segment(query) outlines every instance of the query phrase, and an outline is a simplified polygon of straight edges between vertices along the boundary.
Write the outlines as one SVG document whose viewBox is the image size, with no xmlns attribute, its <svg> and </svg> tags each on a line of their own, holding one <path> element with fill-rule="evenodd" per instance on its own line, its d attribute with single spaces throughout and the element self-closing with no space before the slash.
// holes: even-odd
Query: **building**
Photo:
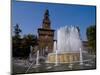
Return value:
<svg viewBox="0 0 100 75">
<path fill-rule="evenodd" d="M 91 54 L 92 52 L 92 48 L 89 46 L 88 41 L 82 41 L 83 49 L 85 51 Z"/>
<path fill-rule="evenodd" d="M 48 52 L 49 53 L 53 51 L 53 47 L 54 37 L 54 31 L 55 30 L 51 29 L 51 22 L 49 18 L 49 10 L 46 10 L 44 14 L 44 18 L 42 24 L 42 28 L 38 28 L 38 45 L 39 43 L 38 47 L 39 45 L 40 54 L 43 55 L 46 53 L 44 52 Z"/>
<path fill-rule="evenodd" d="M 44 14 L 43 22 L 42 23 L 42 27 L 40 28 L 38 28 L 38 46 L 40 53 L 40 55 L 45 55 L 46 51 L 48 53 L 51 53 L 53 51 L 54 37 L 54 33 L 55 29 L 54 31 L 51 27 L 51 22 L 49 16 L 49 10 L 46 10 Z M 88 42 L 86 41 L 82 41 L 83 47 L 83 49 L 87 51 L 90 50 L 89 45 L 88 47 Z M 80 31 L 78 27 L 79 33 Z M 57 41 L 56 39 L 55 41 Z"/>
</svg>

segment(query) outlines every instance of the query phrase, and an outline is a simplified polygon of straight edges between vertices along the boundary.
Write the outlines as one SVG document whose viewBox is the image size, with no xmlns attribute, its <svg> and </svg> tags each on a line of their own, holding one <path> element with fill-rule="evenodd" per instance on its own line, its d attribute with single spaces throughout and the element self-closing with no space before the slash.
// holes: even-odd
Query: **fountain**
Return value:
<svg viewBox="0 0 100 75">
<path fill-rule="evenodd" d="M 58 63 L 56 64 L 61 63 L 74 63 L 78 61 L 78 63 L 79 61 L 81 65 L 83 63 L 82 58 L 82 43 L 80 39 L 79 32 L 77 28 L 78 27 L 73 26 L 69 27 L 65 26 L 66 27 L 62 27 L 58 30 L 57 31 L 57 46 L 55 45 L 56 43 L 54 42 L 54 49 L 53 53 L 49 53 L 48 56 L 48 62 L 51 63 Z"/>
<path fill-rule="evenodd" d="M 55 40 L 54 45 L 54 52 L 56 49 L 56 54 L 55 61 L 56 59 L 55 66 L 58 66 L 58 62 L 57 58 L 58 60 L 57 51 L 57 44 Z"/>
<path fill-rule="evenodd" d="M 39 49 L 37 52 L 36 64 L 34 64 L 38 66 L 39 64 L 40 66 L 39 61 Z"/>
<path fill-rule="evenodd" d="M 39 51 L 38 49 L 36 59 L 36 63 L 33 67 L 34 62 L 35 61 L 33 61 L 26 71 L 25 73 L 26 73 L 32 68 L 30 67 L 35 68 L 39 67 L 40 63 L 39 65 Z"/>
<path fill-rule="evenodd" d="M 84 69 L 91 69 L 93 68 L 94 70 L 95 66 L 95 57 L 93 55 L 91 56 L 88 54 L 84 54 L 83 48 L 82 47 L 82 43 L 80 39 L 79 33 L 77 27 L 72 26 L 70 27 L 66 27 L 68 26 L 64 27 L 63 27 L 58 30 L 57 31 L 57 41 L 54 41 L 54 45 L 53 52 L 48 54 L 48 56 L 43 57 L 39 55 L 39 51 L 37 48 L 36 55 L 35 53 L 33 57 L 32 52 L 32 45 L 30 48 L 31 52 L 29 56 L 29 60 L 16 59 L 14 62 L 14 64 L 22 67 L 25 68 L 27 67 L 27 70 L 25 69 L 26 70 L 25 73 L 35 72 L 39 71 L 37 72 L 42 72 L 42 71 L 44 67 L 45 72 L 55 71 L 66 70 L 74 70 L 81 69 L 79 70 Z M 42 64 L 41 62 L 39 63 L 39 59 L 47 60 L 43 63 L 44 64 L 42 65 L 40 65 L 40 63 Z M 48 51 L 48 47 L 46 47 L 44 51 L 48 52 L 46 51 Z M 25 60 L 26 62 L 24 65 Z M 91 63 L 92 61 L 92 65 Z M 33 62 L 30 62 L 31 61 Z"/>
<path fill-rule="evenodd" d="M 30 52 L 29 57 L 29 61 L 32 61 L 33 60 L 32 56 L 32 52 L 33 48 L 34 47 L 30 46 Z"/>
<path fill-rule="evenodd" d="M 83 64 L 82 52 L 81 47 L 80 49 L 80 65 L 84 65 Z"/>
</svg>

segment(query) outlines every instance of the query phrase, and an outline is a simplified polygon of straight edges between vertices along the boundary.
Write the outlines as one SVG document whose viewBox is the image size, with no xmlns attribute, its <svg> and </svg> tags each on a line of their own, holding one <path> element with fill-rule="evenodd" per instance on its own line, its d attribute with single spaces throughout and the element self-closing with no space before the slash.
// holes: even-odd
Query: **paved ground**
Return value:
<svg viewBox="0 0 100 75">
<path fill-rule="evenodd" d="M 14 75 L 15 74 L 25 74 L 26 72 L 27 71 L 28 74 L 29 73 L 35 73 L 48 72 L 62 71 L 70 71 L 81 70 L 85 70 L 96 69 L 96 63 L 95 59 L 91 60 L 90 62 L 86 62 L 82 65 L 80 67 L 79 63 L 76 63 L 72 65 L 68 64 L 60 64 L 57 66 L 54 65 L 56 64 L 42 64 L 38 66 L 32 65 L 28 71 L 27 70 L 28 69 L 28 67 L 22 66 L 16 65 L 18 64 L 13 63 L 12 67 Z"/>
</svg>

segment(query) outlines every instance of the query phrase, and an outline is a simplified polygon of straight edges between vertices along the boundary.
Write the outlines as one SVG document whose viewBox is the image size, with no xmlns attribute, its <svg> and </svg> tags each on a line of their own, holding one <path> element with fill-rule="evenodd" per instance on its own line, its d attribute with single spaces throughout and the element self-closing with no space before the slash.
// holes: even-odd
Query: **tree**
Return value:
<svg viewBox="0 0 100 75">
<path fill-rule="evenodd" d="M 19 27 L 19 25 L 17 23 L 15 27 L 14 25 L 14 33 L 16 38 L 20 38 L 20 34 L 22 31 Z"/>
<path fill-rule="evenodd" d="M 17 23 L 15 27 L 14 25 L 14 29 L 13 33 L 14 31 L 14 36 L 12 36 L 12 50 L 13 48 L 12 52 L 13 56 L 15 56 L 19 55 L 19 48 L 21 44 L 21 35 L 20 34 L 22 31 Z"/>
<path fill-rule="evenodd" d="M 26 35 L 24 35 L 23 39 L 27 46 L 33 46 L 37 45 L 37 36 L 30 34 Z"/>
<path fill-rule="evenodd" d="M 96 27 L 97 26 L 93 25 L 87 28 L 87 30 L 86 34 L 87 34 L 88 43 L 89 45 L 92 49 L 92 53 L 96 53 Z"/>
<path fill-rule="evenodd" d="M 30 52 L 30 46 L 31 46 L 35 47 L 33 46 L 37 45 L 37 36 L 31 34 L 25 35 L 24 36 L 22 39 L 20 34 L 22 31 L 17 23 L 15 27 L 14 25 L 14 36 L 12 38 L 12 42 L 13 46 L 12 44 L 13 49 L 12 53 L 13 51 L 12 55 L 13 53 L 13 57 L 18 57 L 27 58 L 29 56 Z"/>
<path fill-rule="evenodd" d="M 20 33 L 23 31 L 20 29 L 18 24 L 17 23 L 15 27 L 14 25 L 14 35 L 12 39 L 13 39 L 13 43 L 17 45 L 19 45 L 21 41 L 20 42 L 21 38 Z"/>
<path fill-rule="evenodd" d="M 34 48 L 37 44 L 37 37 L 35 35 L 29 34 L 28 35 L 24 35 L 23 39 L 22 37 L 22 41 L 21 45 L 22 51 L 24 55 L 24 57 L 28 57 L 30 53 L 30 46 L 32 46 Z"/>
<path fill-rule="evenodd" d="M 77 29 L 79 34 L 80 39 L 82 39 L 80 34 L 80 30 L 79 26 L 76 26 Z"/>
</svg>

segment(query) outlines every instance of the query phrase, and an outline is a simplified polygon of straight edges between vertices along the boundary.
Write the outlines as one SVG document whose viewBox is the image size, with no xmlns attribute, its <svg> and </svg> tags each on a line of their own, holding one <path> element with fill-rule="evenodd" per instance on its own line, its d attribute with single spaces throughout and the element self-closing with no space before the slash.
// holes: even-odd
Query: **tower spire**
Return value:
<svg viewBox="0 0 100 75">
<path fill-rule="evenodd" d="M 49 11 L 50 10 L 46 9 L 45 14 L 45 16 L 49 16 Z"/>
<path fill-rule="evenodd" d="M 47 8 L 44 14 L 44 18 L 43 21 L 42 28 L 46 29 L 50 29 L 50 25 L 51 23 L 49 17 L 49 10 Z"/>
<path fill-rule="evenodd" d="M 38 36 L 38 41 L 40 53 L 40 55 L 45 55 L 45 51 L 47 53 L 52 52 L 53 48 L 54 34 L 54 30 L 50 28 L 52 27 L 50 27 L 51 23 L 49 17 L 49 10 L 47 9 L 44 13 L 42 25 L 42 28 L 38 28 L 38 34 L 39 38 Z M 45 49 L 48 48 L 47 50 Z"/>
</svg>

